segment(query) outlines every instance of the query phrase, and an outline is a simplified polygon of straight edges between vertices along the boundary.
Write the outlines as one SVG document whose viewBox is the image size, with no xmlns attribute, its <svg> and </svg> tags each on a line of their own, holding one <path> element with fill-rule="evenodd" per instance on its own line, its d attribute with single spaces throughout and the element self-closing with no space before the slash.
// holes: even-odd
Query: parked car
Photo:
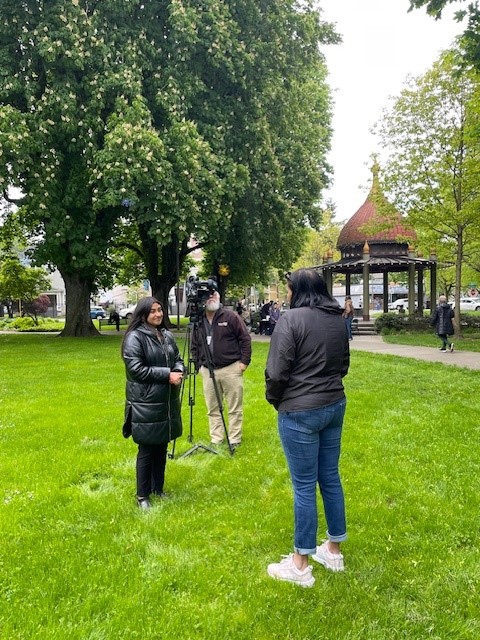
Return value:
<svg viewBox="0 0 480 640">
<path fill-rule="evenodd" d="M 408 299 L 397 299 L 390 303 L 388 307 L 389 310 L 392 311 L 398 310 L 402 308 L 406 311 L 408 310 Z M 417 304 L 415 301 L 415 309 L 417 309 Z"/>
<path fill-rule="evenodd" d="M 120 318 L 123 318 L 130 319 L 135 311 L 136 305 L 134 305 L 120 310 L 119 313 Z"/>
<path fill-rule="evenodd" d="M 480 297 L 460 297 L 460 311 L 480 311 Z M 455 307 L 455 301 L 450 303 L 453 310 Z"/>
<path fill-rule="evenodd" d="M 102 318 L 102 319 L 106 317 L 106 313 L 104 309 L 100 306 L 92 306 L 90 309 L 90 315 L 91 319 L 98 319 Z"/>
</svg>

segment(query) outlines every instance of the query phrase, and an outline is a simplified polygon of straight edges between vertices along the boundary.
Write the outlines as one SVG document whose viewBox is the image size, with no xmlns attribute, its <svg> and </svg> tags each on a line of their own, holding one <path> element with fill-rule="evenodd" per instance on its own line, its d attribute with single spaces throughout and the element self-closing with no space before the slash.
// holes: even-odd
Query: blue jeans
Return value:
<svg viewBox="0 0 480 640">
<path fill-rule="evenodd" d="M 344 319 L 347 330 L 348 336 L 349 339 L 353 339 L 352 329 L 352 325 L 353 317 L 345 317 Z"/>
<path fill-rule="evenodd" d="M 322 498 L 327 528 L 327 537 L 334 542 L 341 542 L 347 539 L 344 496 L 338 468 L 341 444 L 341 435 L 347 400 L 343 399 L 333 404 L 314 409 L 295 412 L 279 412 L 278 417 L 279 433 L 289 468 L 294 491 L 294 549 L 298 554 L 307 555 L 316 553 L 318 520 L 317 511 L 316 486 L 318 482 Z"/>
</svg>

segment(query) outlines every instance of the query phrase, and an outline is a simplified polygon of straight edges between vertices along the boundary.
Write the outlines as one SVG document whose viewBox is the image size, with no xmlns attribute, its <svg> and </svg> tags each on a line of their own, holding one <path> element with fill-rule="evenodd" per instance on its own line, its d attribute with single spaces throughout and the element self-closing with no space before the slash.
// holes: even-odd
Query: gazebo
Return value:
<svg viewBox="0 0 480 640">
<path fill-rule="evenodd" d="M 343 227 L 338 237 L 337 246 L 341 253 L 341 260 L 334 262 L 331 251 L 326 257 L 323 264 L 314 267 L 325 279 L 328 289 L 332 291 L 334 273 L 341 273 L 346 275 L 346 295 L 350 295 L 351 274 L 361 274 L 363 279 L 363 320 L 370 320 L 370 274 L 383 273 L 383 312 L 388 312 L 389 272 L 408 272 L 408 315 L 415 315 L 415 289 L 418 295 L 418 313 L 423 315 L 424 303 L 424 271 L 430 269 L 430 292 L 431 308 L 436 298 L 436 276 L 437 258 L 433 252 L 427 260 L 416 254 L 413 247 L 417 233 L 403 226 L 400 213 L 389 211 L 388 216 L 385 212 L 392 209 L 381 190 L 378 178 L 378 166 L 376 162 L 372 169 L 373 178 L 371 189 L 364 203 Z"/>
</svg>

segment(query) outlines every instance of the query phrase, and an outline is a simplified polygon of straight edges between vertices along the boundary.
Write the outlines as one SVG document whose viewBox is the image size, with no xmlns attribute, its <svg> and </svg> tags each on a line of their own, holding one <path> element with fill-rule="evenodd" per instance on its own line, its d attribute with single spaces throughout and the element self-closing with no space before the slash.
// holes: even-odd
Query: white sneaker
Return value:
<svg viewBox="0 0 480 640">
<path fill-rule="evenodd" d="M 312 574 L 312 566 L 307 566 L 304 570 L 299 570 L 296 566 L 293 559 L 294 555 L 293 553 L 283 558 L 279 563 L 273 563 L 268 565 L 267 570 L 268 574 L 275 579 L 282 580 L 297 584 L 303 587 L 312 587 L 315 581 L 315 579 Z"/>
<path fill-rule="evenodd" d="M 341 553 L 336 554 L 332 553 L 328 550 L 328 541 L 325 541 L 321 546 L 317 546 L 317 552 L 311 557 L 316 561 L 323 565 L 326 568 L 330 570 L 335 572 L 339 572 L 344 571 L 344 559 Z"/>
</svg>

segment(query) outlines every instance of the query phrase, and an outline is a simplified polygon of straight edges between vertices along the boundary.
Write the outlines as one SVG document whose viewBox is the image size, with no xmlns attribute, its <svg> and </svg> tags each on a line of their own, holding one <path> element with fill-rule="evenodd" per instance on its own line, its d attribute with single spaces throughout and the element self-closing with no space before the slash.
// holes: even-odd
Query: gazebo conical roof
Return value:
<svg viewBox="0 0 480 640">
<path fill-rule="evenodd" d="M 389 291 L 389 272 L 408 272 L 409 299 L 408 304 L 409 314 L 414 315 L 415 303 L 415 286 L 417 291 L 419 312 L 423 314 L 423 272 L 427 269 L 431 271 L 430 286 L 430 300 L 436 299 L 436 257 L 433 253 L 428 260 L 416 256 L 412 245 L 416 238 L 415 232 L 403 226 L 401 216 L 390 204 L 382 193 L 378 178 L 378 167 L 377 162 L 372 168 L 373 178 L 371 190 L 363 204 L 344 226 L 339 235 L 337 246 L 341 252 L 341 260 L 334 262 L 331 250 L 324 258 L 324 263 L 313 268 L 318 270 L 324 278 L 328 289 L 333 291 L 333 274 L 345 274 L 345 294 L 350 295 L 351 274 L 361 274 L 363 289 L 362 318 L 369 321 L 372 302 L 370 274 L 382 274 L 383 286 L 382 298 L 384 312 L 388 313 Z M 418 274 L 417 285 L 415 285 L 415 275 Z"/>
<path fill-rule="evenodd" d="M 412 246 L 416 240 L 416 232 L 404 225 L 400 213 L 396 211 L 384 196 L 379 181 L 379 167 L 375 161 L 372 171 L 373 176 L 371 189 L 364 203 L 346 223 L 340 232 L 337 242 L 337 247 L 341 252 L 341 259 L 335 263 L 329 255 L 323 264 L 314 267 L 324 272 L 345 273 L 362 273 L 365 266 L 368 265 L 370 273 L 384 273 L 409 270 L 411 264 L 416 269 L 429 267 L 436 262 L 436 256 L 429 259 L 415 257 Z"/>
<path fill-rule="evenodd" d="M 389 222 L 388 228 L 371 230 L 380 226 L 385 216 L 384 211 L 391 208 L 380 187 L 378 176 L 378 165 L 376 164 L 372 167 L 373 179 L 371 189 L 364 203 L 347 222 L 342 229 L 337 240 L 337 248 L 341 250 L 353 246 L 363 247 L 366 241 L 372 249 L 373 244 L 382 243 L 407 244 L 416 240 L 416 232 L 406 228 L 402 223 L 400 212 L 388 213 Z M 395 250 L 393 254 L 399 254 Z"/>
</svg>

